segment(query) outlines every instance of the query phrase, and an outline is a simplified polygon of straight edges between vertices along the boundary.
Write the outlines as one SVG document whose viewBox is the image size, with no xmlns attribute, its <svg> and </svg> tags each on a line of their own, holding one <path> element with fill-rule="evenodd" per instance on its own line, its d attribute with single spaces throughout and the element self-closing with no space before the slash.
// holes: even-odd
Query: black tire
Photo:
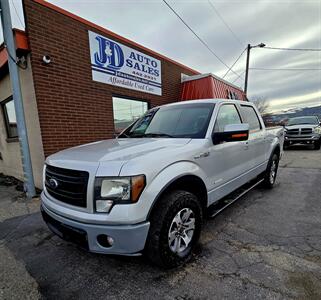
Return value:
<svg viewBox="0 0 321 300">
<path fill-rule="evenodd" d="M 283 150 L 287 150 L 290 145 L 289 142 L 284 142 L 283 146 Z"/>
<path fill-rule="evenodd" d="M 264 174 L 264 179 L 263 183 L 264 187 L 268 188 L 269 189 L 273 188 L 273 187 L 275 183 L 278 169 L 279 161 L 279 155 L 276 153 L 274 153 L 271 157 L 268 163 L 267 168 Z M 274 175 L 272 175 L 272 172 L 274 168 Z"/>
<path fill-rule="evenodd" d="M 321 141 L 319 140 L 315 142 L 314 145 L 314 149 L 316 150 L 320 150 L 320 147 Z"/>
<path fill-rule="evenodd" d="M 191 257 L 192 252 L 199 239 L 203 219 L 202 208 L 196 196 L 189 192 L 180 190 L 173 190 L 162 197 L 153 210 L 150 219 L 150 228 L 145 249 L 145 253 L 150 260 L 157 265 L 164 268 L 171 268 L 176 267 L 189 260 Z M 195 219 L 195 229 L 187 248 L 182 253 L 175 253 L 170 249 L 174 246 L 169 241 L 169 233 L 175 217 L 184 209 L 191 210 Z M 185 246 L 180 243 L 179 245 Z M 173 242 L 175 243 L 177 238 Z"/>
</svg>

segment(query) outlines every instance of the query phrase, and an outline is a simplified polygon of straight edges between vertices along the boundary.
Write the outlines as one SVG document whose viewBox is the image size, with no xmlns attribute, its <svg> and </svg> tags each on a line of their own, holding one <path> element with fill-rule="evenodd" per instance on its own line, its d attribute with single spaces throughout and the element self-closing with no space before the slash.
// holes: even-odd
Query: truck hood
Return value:
<svg viewBox="0 0 321 300">
<path fill-rule="evenodd" d="M 48 157 L 47 162 L 48 163 L 58 164 L 72 162 L 83 162 L 88 163 L 93 162 L 97 162 L 97 163 L 110 161 L 124 163 L 132 159 L 143 156 L 152 152 L 154 152 L 156 158 L 160 151 L 161 152 L 169 148 L 174 148 L 181 147 L 189 143 L 191 139 L 175 138 L 123 138 L 119 139 L 105 140 L 78 146 L 61 151 Z"/>
<path fill-rule="evenodd" d="M 302 125 L 295 125 L 285 126 L 286 131 L 287 130 L 296 129 L 303 129 L 301 128 L 308 129 L 314 129 L 320 125 L 304 124 L 300 124 Z"/>
</svg>

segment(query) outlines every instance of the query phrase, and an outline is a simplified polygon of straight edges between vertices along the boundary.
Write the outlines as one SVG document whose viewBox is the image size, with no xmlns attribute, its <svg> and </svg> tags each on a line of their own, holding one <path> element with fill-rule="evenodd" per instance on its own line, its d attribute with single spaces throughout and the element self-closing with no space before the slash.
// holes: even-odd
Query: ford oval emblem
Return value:
<svg viewBox="0 0 321 300">
<path fill-rule="evenodd" d="M 51 188 L 56 189 L 58 186 L 58 181 L 56 179 L 52 178 L 50 179 L 49 180 L 49 184 Z"/>
</svg>

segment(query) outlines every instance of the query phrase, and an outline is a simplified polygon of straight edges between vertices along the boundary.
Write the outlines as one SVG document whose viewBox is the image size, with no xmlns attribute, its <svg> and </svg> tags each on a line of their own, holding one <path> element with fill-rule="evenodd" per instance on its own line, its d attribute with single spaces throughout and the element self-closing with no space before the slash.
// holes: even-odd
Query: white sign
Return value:
<svg viewBox="0 0 321 300">
<path fill-rule="evenodd" d="M 143 53 L 123 45 L 115 41 L 90 31 L 88 31 L 89 35 L 90 54 L 91 58 L 92 77 L 94 81 L 105 83 L 126 88 L 157 95 L 162 95 L 161 73 L 161 62 L 154 58 Z"/>
</svg>

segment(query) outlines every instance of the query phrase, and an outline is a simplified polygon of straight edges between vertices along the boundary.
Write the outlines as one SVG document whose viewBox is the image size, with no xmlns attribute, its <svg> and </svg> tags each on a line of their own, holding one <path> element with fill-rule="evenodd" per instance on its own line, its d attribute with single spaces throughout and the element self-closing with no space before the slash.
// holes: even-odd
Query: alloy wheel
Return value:
<svg viewBox="0 0 321 300">
<path fill-rule="evenodd" d="M 179 211 L 173 219 L 168 233 L 168 241 L 170 250 L 174 253 L 180 254 L 186 250 L 189 246 L 192 240 L 194 234 L 195 228 L 195 216 L 193 211 L 189 208 L 184 208 Z"/>
</svg>

